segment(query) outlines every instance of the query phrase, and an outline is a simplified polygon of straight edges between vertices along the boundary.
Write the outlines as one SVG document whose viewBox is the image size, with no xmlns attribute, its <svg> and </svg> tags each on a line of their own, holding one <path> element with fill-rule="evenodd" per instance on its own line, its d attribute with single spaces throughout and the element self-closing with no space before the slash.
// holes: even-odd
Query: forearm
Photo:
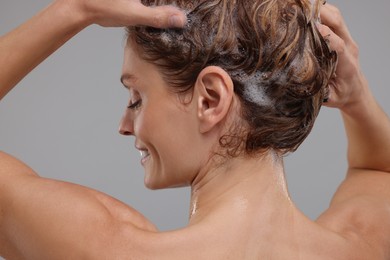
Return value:
<svg viewBox="0 0 390 260">
<path fill-rule="evenodd" d="M 348 161 L 350 169 L 367 169 L 390 172 L 390 122 L 389 118 L 376 101 L 368 87 L 368 83 L 362 75 L 358 83 L 363 85 L 362 97 L 359 102 L 356 102 L 347 108 L 342 110 L 342 114 L 348 139 Z"/>
<path fill-rule="evenodd" d="M 0 38 L 0 100 L 25 76 L 40 63 L 61 46 L 84 28 L 93 23 L 105 26 L 114 26 L 112 27 L 142 24 L 161 28 L 168 27 L 180 27 L 184 26 L 187 19 L 182 11 L 172 6 L 150 7 L 143 6 L 138 0 L 112 0 L 108 1 L 104 0 L 85 1 L 81 0 L 56 0 L 47 8 L 18 28 Z"/>
<path fill-rule="evenodd" d="M 59 0 L 54 2 L 49 6 L 27 22 L 9 33 L 0 37 L 0 100 L 25 76 L 50 55 L 76 34 L 88 25 L 87 19 L 70 4 L 70 1 Z"/>
</svg>

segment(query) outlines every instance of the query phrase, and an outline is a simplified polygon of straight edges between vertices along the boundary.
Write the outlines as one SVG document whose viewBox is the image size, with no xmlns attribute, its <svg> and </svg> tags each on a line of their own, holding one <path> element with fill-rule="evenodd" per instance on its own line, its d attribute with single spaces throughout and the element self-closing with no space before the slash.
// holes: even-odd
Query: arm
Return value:
<svg viewBox="0 0 390 260">
<path fill-rule="evenodd" d="M 0 152 L 0 247 L 0 255 L 12 259 L 90 259 L 109 258 L 116 259 L 116 254 L 129 253 L 129 248 L 124 252 L 126 246 L 122 244 L 125 239 L 130 245 L 141 230 L 148 231 L 156 231 L 155 227 L 136 211 L 120 202 L 101 193 L 78 185 L 41 178 L 28 167 L 16 159 L 4 153 Z M 123 236 L 124 231 L 134 236 Z"/>
<path fill-rule="evenodd" d="M 359 102 L 341 111 L 348 139 L 348 160 L 350 170 L 374 170 L 389 173 L 390 171 L 390 121 L 388 117 L 375 100 L 368 88 L 367 83 L 363 76 L 360 80 L 363 87 L 364 98 Z"/>
<path fill-rule="evenodd" d="M 141 230 L 156 231 L 155 227 L 136 211 L 116 200 L 96 191 L 77 185 L 41 178 L 35 172 L 18 160 L 0 151 L 0 255 L 10 259 L 56 259 L 113 258 L 121 252 L 118 247 L 132 249 L 129 245 Z M 105 26 L 119 26 L 135 24 L 146 24 L 158 27 L 175 26 L 183 25 L 185 21 L 184 15 L 174 7 L 147 8 L 135 0 L 58 0 L 23 25 L 0 38 L 0 99 L 4 97 L 25 75 L 67 41 L 87 26 L 94 23 Z M 127 236 L 128 245 L 121 241 L 124 231 L 133 236 Z"/>
<path fill-rule="evenodd" d="M 178 26 L 182 26 L 185 22 L 185 18 L 183 14 L 175 8 L 171 7 L 148 8 L 142 5 L 137 0 L 125 1 L 113 1 L 99 0 L 90 1 L 64 0 L 59 0 L 54 2 L 47 8 L 24 24 L 13 31 L 5 35 L 0 38 L 0 86 L 0 100 L 26 75 L 39 64 L 76 34 L 88 26 L 94 23 L 104 26 L 122 26 L 136 24 L 145 24 L 157 27 Z"/>
<path fill-rule="evenodd" d="M 330 47 L 338 52 L 339 60 L 335 77 L 330 84 L 331 92 L 328 106 L 337 108 L 341 111 L 346 131 L 348 142 L 348 170 L 346 178 L 332 199 L 330 207 L 324 214 L 319 217 L 318 222 L 352 240 L 366 243 L 382 256 L 390 253 L 390 152 L 390 119 L 377 103 L 370 90 L 367 82 L 360 70 L 357 45 L 352 39 L 344 22 L 339 12 L 334 6 L 327 4 L 323 8 L 321 17 L 324 24 L 319 26 L 320 33 L 325 36 L 330 35 Z"/>
<path fill-rule="evenodd" d="M 330 47 L 338 52 L 339 57 L 339 61 L 336 72 L 336 76 L 330 81 L 330 99 L 326 106 L 338 108 L 341 112 L 345 127 L 348 140 L 348 173 L 367 171 L 370 172 L 376 171 L 387 175 L 390 171 L 390 122 L 389 118 L 376 101 L 371 92 L 367 81 L 361 72 L 358 57 L 358 47 L 351 37 L 345 24 L 339 12 L 334 6 L 328 4 L 324 6 L 322 13 L 322 20 L 328 26 L 320 25 L 319 29 L 323 35 L 329 35 L 330 43 Z"/>
<path fill-rule="evenodd" d="M 380 107 L 371 92 L 367 81 L 361 72 L 359 62 L 358 48 L 356 44 L 353 40 L 338 10 L 327 3 L 324 7 L 322 14 L 323 22 L 329 26 L 319 27 L 323 35 L 330 35 L 330 40 L 331 48 L 337 51 L 339 55 L 339 63 L 337 67 L 336 76 L 331 82 L 331 94 L 328 106 L 338 108 L 341 112 L 345 126 L 348 142 L 348 161 L 349 169 L 366 169 L 390 172 L 390 122 L 389 118 Z M 329 28 L 333 28 L 334 32 Z"/>
</svg>

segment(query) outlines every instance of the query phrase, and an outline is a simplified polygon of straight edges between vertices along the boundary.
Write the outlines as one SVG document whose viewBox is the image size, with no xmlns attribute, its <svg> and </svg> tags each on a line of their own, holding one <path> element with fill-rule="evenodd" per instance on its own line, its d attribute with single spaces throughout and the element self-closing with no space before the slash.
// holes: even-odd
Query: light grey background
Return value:
<svg viewBox="0 0 390 260">
<path fill-rule="evenodd" d="M 127 93 L 119 81 L 124 43 L 124 34 L 122 29 L 105 29 L 94 25 L 79 34 L 25 78 L 0 104 L 0 149 L 12 154 L 25 162 L 43 176 L 82 184 L 107 193 L 131 205 L 143 213 L 163 230 L 175 229 L 186 225 L 188 218 L 189 189 L 179 189 L 159 191 L 150 191 L 143 187 L 143 170 L 139 163 L 140 157 L 133 145 L 134 138 L 120 136 L 117 131 L 118 123 L 127 101 Z M 345 175 L 346 165 L 345 159 L 346 143 L 341 120 L 337 111 L 324 108 L 321 113 L 312 133 L 299 150 L 286 158 L 286 168 L 289 186 L 292 197 L 300 209 L 313 219 L 326 209 L 333 193 Z M 360 47 L 362 68 L 370 82 L 373 92 L 387 113 L 390 114 L 390 96 L 388 78 L 390 71 L 390 31 L 389 0 L 364 1 L 360 0 L 333 0 L 342 11 L 353 35 Z M 1 0 L 0 11 L 0 34 L 4 34 L 20 24 L 50 3 L 50 0 Z"/>
</svg>

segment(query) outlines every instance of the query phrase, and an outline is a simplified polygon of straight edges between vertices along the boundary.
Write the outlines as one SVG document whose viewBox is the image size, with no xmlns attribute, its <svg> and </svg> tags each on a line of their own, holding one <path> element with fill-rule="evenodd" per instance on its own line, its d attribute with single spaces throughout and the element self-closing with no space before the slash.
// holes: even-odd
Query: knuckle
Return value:
<svg viewBox="0 0 390 260">
<path fill-rule="evenodd" d="M 322 25 L 318 27 L 318 30 L 320 34 L 324 37 L 325 37 L 331 34 L 332 33 L 333 33 L 331 29 L 327 26 L 326 25 Z"/>
<path fill-rule="evenodd" d="M 352 41 L 350 44 L 350 48 L 351 54 L 355 57 L 359 57 L 360 50 L 359 47 L 356 42 Z"/>
<path fill-rule="evenodd" d="M 165 18 L 163 14 L 159 12 L 155 13 L 157 14 L 154 14 L 152 21 L 152 26 L 155 27 L 162 27 L 164 24 L 164 20 Z"/>
<path fill-rule="evenodd" d="M 337 27 L 341 26 L 342 25 L 344 21 L 343 22 L 343 17 L 341 12 L 338 8 L 334 6 L 332 11 L 333 15 L 332 21 L 333 19 L 333 24 Z"/>
<path fill-rule="evenodd" d="M 343 55 L 346 51 L 346 45 L 344 41 L 342 40 L 340 40 L 335 50 L 339 55 Z"/>
<path fill-rule="evenodd" d="M 339 15 L 335 15 L 334 20 L 334 26 L 337 27 L 341 27 L 343 23 L 343 18 Z"/>
<path fill-rule="evenodd" d="M 333 5 L 332 7 L 332 11 L 335 16 L 341 16 L 341 12 L 339 8 L 337 6 Z"/>
<path fill-rule="evenodd" d="M 334 32 L 330 29 L 332 28 L 326 27 L 324 30 L 324 36 L 332 35 L 333 33 Z"/>
</svg>

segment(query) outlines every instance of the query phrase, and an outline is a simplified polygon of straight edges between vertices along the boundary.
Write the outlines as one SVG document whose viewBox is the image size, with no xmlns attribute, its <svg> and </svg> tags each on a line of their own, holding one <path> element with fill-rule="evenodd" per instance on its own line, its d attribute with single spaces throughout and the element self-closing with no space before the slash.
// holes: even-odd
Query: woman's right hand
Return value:
<svg viewBox="0 0 390 260">
<path fill-rule="evenodd" d="M 75 6 L 90 23 L 98 24 L 105 27 L 116 27 L 136 25 L 145 25 L 162 28 L 165 27 L 183 27 L 186 22 L 186 15 L 180 10 L 172 6 L 146 7 L 138 0 L 58 0 L 61 1 L 66 1 L 70 4 Z"/>
<path fill-rule="evenodd" d="M 367 82 L 360 69 L 359 58 L 359 51 L 357 45 L 353 39 L 339 10 L 334 6 L 327 3 L 321 8 L 321 16 L 322 24 L 318 24 L 318 28 L 323 37 L 328 41 L 331 49 L 337 52 L 338 56 L 338 62 L 335 75 L 331 80 L 329 85 L 330 89 L 330 94 L 328 102 L 324 105 L 331 107 L 335 107 L 347 113 L 355 109 L 356 105 L 358 105 L 367 98 L 370 93 Z"/>
</svg>

